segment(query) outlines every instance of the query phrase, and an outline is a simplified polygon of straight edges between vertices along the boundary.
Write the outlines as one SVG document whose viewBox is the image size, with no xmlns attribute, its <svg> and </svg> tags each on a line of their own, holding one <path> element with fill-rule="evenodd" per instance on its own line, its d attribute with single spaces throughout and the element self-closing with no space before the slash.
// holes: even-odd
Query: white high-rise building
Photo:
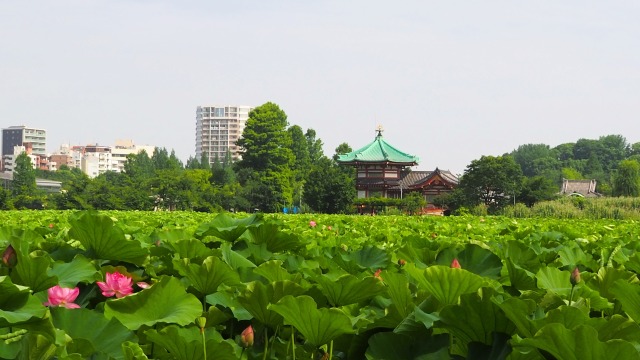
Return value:
<svg viewBox="0 0 640 360">
<path fill-rule="evenodd" d="M 240 152 L 240 147 L 234 144 L 241 137 L 250 111 L 254 108 L 249 106 L 198 106 L 196 113 L 196 157 L 199 161 L 204 153 L 207 157 L 212 165 L 216 157 L 221 161 L 225 158 L 227 150 L 231 150 L 232 159 L 237 160 L 241 157 Z"/>
</svg>

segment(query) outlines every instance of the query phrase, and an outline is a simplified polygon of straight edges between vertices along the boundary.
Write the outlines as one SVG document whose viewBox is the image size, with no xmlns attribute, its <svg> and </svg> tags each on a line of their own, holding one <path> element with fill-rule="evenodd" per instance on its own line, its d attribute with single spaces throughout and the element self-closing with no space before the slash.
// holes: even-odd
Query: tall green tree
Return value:
<svg viewBox="0 0 640 360">
<path fill-rule="evenodd" d="M 474 160 L 467 167 L 460 181 L 460 187 L 464 193 L 469 205 L 485 204 L 492 210 L 498 209 L 511 202 L 518 193 L 521 187 L 523 178 L 522 171 L 520 167 L 511 156 L 506 155 L 504 156 L 482 156 L 480 159 Z"/>
<path fill-rule="evenodd" d="M 616 196 L 640 196 L 640 163 L 634 160 L 624 160 L 619 163 L 617 171 L 614 176 L 613 183 L 613 194 Z"/>
<path fill-rule="evenodd" d="M 15 197 L 24 195 L 25 196 L 31 196 L 35 195 L 37 189 L 36 184 L 36 172 L 30 158 L 26 152 L 23 152 L 16 157 L 13 172 L 13 180 L 11 185 L 12 195 Z"/>
<path fill-rule="evenodd" d="M 543 144 L 524 144 L 526 145 L 521 145 L 510 154 L 520 166 L 524 175 L 529 177 L 539 175 L 544 172 L 554 168 L 558 168 L 559 164 L 557 161 L 556 153 L 547 145 Z"/>
<path fill-rule="evenodd" d="M 313 210 L 324 213 L 346 213 L 352 205 L 356 195 L 355 182 L 354 177 L 349 174 L 344 172 L 337 164 L 327 157 L 321 157 L 315 164 L 309 174 L 303 195 L 304 200 Z"/>
<path fill-rule="evenodd" d="M 323 145 L 322 141 L 318 138 L 315 129 L 308 129 L 305 133 L 306 138 L 309 151 L 309 158 L 311 163 L 313 164 L 315 163 L 324 156 L 323 149 L 322 151 Z"/>
<path fill-rule="evenodd" d="M 15 158 L 15 166 L 13 170 L 13 178 L 11 186 L 12 201 L 15 208 L 20 209 L 42 209 L 44 202 L 44 195 L 37 189 L 36 182 L 36 172 L 30 158 L 27 153 L 23 152 Z"/>
<path fill-rule="evenodd" d="M 286 113 L 273 103 L 269 102 L 265 104 L 255 108 L 250 112 L 242 136 L 236 143 L 241 147 L 242 160 L 237 163 L 238 169 L 250 169 L 253 174 L 249 177 L 251 181 L 242 185 L 251 185 L 252 189 L 248 194 L 249 198 L 253 205 L 263 211 L 272 212 L 278 211 L 283 207 L 292 203 L 293 193 L 292 183 L 293 177 L 292 167 L 295 159 L 291 147 L 291 137 L 287 131 L 288 123 Z"/>
</svg>

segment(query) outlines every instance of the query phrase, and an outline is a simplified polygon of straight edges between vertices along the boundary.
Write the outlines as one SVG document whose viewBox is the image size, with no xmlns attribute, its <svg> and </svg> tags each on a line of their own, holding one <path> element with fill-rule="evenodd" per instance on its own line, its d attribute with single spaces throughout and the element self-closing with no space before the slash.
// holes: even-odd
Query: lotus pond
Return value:
<svg viewBox="0 0 640 360">
<path fill-rule="evenodd" d="M 0 359 L 453 359 L 640 359 L 640 257 L 640 228 L 637 222 L 538 219 L 516 220 L 499 217 L 440 217 L 210 214 L 195 213 L 0 211 Z"/>
</svg>

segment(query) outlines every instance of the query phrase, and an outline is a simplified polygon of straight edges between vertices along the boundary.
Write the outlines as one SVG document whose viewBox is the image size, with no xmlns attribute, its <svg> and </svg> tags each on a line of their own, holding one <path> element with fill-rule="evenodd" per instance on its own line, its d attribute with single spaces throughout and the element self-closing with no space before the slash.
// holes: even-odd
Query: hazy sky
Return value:
<svg viewBox="0 0 640 360">
<path fill-rule="evenodd" d="M 419 169 L 443 168 L 460 174 L 472 160 L 484 155 L 500 155 L 526 143 L 558 144 L 610 134 L 623 134 L 631 144 L 640 140 L 640 2 L 634 1 L 336 1 L 57 0 L 53 1 L 0 0 L 0 127 L 23 124 L 48 130 L 48 150 L 53 151 L 62 143 L 111 145 L 118 138 L 174 149 L 183 161 L 195 153 L 195 110 L 198 105 L 259 105 L 271 100 L 288 114 L 289 123 L 316 130 L 329 157 L 342 141 L 357 149 L 374 139 L 376 124 L 383 124 L 385 139 L 402 150 L 421 157 Z"/>
</svg>

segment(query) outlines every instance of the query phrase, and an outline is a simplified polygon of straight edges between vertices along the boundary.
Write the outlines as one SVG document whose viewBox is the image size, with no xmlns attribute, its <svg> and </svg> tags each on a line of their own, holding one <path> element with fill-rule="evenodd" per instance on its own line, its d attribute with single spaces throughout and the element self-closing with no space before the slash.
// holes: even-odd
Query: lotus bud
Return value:
<svg viewBox="0 0 640 360">
<path fill-rule="evenodd" d="M 451 263 L 450 267 L 452 268 L 461 269 L 461 266 L 457 259 L 458 258 L 454 258 Z"/>
<path fill-rule="evenodd" d="M 579 269 L 576 266 L 572 272 L 570 278 L 570 282 L 572 286 L 576 286 L 581 280 Z"/>
<path fill-rule="evenodd" d="M 206 323 L 206 317 L 197 317 L 195 323 L 196 321 L 197 326 L 200 328 L 200 332 L 203 334 Z"/>
<path fill-rule="evenodd" d="M 254 342 L 254 334 L 252 326 L 250 324 L 241 334 L 241 342 L 243 346 L 243 347 L 247 348 L 252 346 Z"/>
<path fill-rule="evenodd" d="M 402 267 L 402 266 L 406 265 L 406 261 L 403 259 L 399 259 L 398 261 L 398 265 Z"/>
<path fill-rule="evenodd" d="M 374 273 L 374 277 L 380 280 L 381 281 L 383 280 L 380 274 L 381 274 L 382 270 L 380 269 L 379 269 Z"/>
<path fill-rule="evenodd" d="M 2 261 L 6 266 L 10 268 L 14 267 L 17 263 L 17 255 L 15 249 L 11 246 L 13 245 L 9 245 L 3 253 L 2 256 Z"/>
</svg>

